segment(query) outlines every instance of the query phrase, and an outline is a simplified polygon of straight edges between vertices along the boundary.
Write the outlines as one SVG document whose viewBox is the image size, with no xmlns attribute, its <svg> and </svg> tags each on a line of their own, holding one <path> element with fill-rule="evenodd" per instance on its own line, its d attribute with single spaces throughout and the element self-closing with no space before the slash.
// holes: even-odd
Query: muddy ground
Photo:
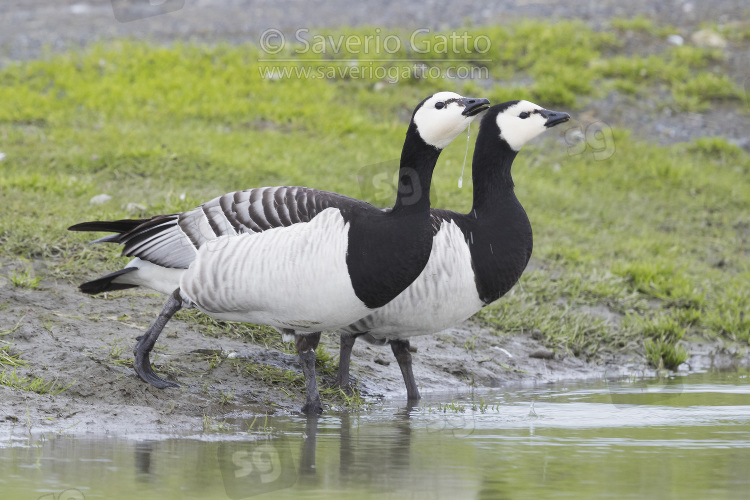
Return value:
<svg viewBox="0 0 750 500">
<path fill-rule="evenodd" d="M 82 294 L 70 283 L 44 280 L 34 291 L 13 286 L 5 276 L 12 272 L 7 265 L 0 274 L 0 332 L 14 330 L 1 338 L 12 343 L 12 351 L 30 364 L 16 370 L 23 377 L 38 377 L 68 389 L 54 396 L 0 386 L 0 438 L 30 432 L 114 433 L 132 436 L 200 432 L 227 419 L 251 420 L 255 414 L 296 413 L 304 401 L 300 391 L 290 391 L 242 371 L 249 363 L 301 372 L 296 356 L 233 338 L 205 336 L 199 327 L 174 319 L 168 324 L 151 359 L 158 371 L 168 366 L 171 379 L 180 382 L 181 388 L 160 390 L 141 382 L 130 365 L 135 337 L 143 333 L 161 308 L 165 299 L 157 295 L 141 292 L 116 293 L 114 297 L 93 298 Z M 449 401 L 475 387 L 508 387 L 558 381 L 623 376 L 653 376 L 643 357 L 634 351 L 588 363 L 574 356 L 548 351 L 530 335 L 497 336 L 475 324 L 468 322 L 439 334 L 415 339 L 414 372 L 423 394 Z M 368 403 L 375 404 L 381 398 L 406 399 L 400 371 L 388 347 L 377 347 L 361 341 L 354 346 L 351 371 Z M 736 353 L 718 343 L 691 343 L 691 358 L 682 371 L 750 366 L 750 357 L 736 357 Z M 328 334 L 321 345 L 332 354 L 338 355 L 338 336 Z M 589 312 L 617 321 L 617 315 L 600 307 Z M 334 380 L 330 376 L 321 378 L 321 385 L 330 386 Z M 337 409 L 335 400 L 328 411 Z"/>
<path fill-rule="evenodd" d="M 154 361 L 157 368 L 169 366 L 182 385 L 180 389 L 159 390 L 142 383 L 127 364 L 137 335 L 141 335 L 162 307 L 164 299 L 156 294 L 126 292 L 111 299 L 85 297 L 70 282 L 45 280 L 34 290 L 14 287 L 9 280 L 14 264 L 7 261 L 0 271 L 0 335 L 30 366 L 17 368 L 18 375 L 40 377 L 68 388 L 56 396 L 0 387 L 0 436 L 31 431 L 78 433 L 179 433 L 203 430 L 206 415 L 219 422 L 225 418 L 295 411 L 303 404 L 300 393 L 287 394 L 282 388 L 238 372 L 237 367 L 248 362 L 300 371 L 295 356 L 232 338 L 212 338 L 182 321 L 173 320 L 163 334 Z M 300 0 L 186 0 L 183 10 L 124 24 L 116 21 L 109 1 L 9 0 L 0 8 L 0 64 L 41 56 L 45 44 L 60 52 L 98 40 L 127 36 L 164 42 L 183 40 L 254 42 L 263 30 L 272 27 L 294 32 L 296 28 L 367 24 L 375 26 L 447 28 L 472 23 L 506 23 L 521 17 L 578 18 L 599 26 L 612 17 L 629 17 L 639 12 L 689 31 L 699 29 L 702 20 L 721 22 L 744 18 L 750 8 L 746 1 L 615 1 L 583 2 L 575 0 L 480 2 L 463 1 L 386 2 L 374 7 L 337 0 L 330 2 L 304 2 Z M 474 386 L 489 387 L 649 372 L 641 355 L 632 351 L 590 363 L 558 352 L 552 360 L 540 357 L 544 348 L 530 335 L 497 336 L 469 322 L 440 334 L 415 339 L 415 374 L 424 394 L 445 394 L 445 400 Z M 675 114 L 646 102 L 610 95 L 606 99 L 589 103 L 580 115 L 583 122 L 600 120 L 632 129 L 636 134 L 666 143 L 719 134 L 748 149 L 749 118 L 725 107 L 700 114 Z M 388 347 L 375 347 L 359 341 L 354 348 L 352 372 L 370 402 L 380 397 L 403 398 L 405 394 L 400 372 Z M 692 343 L 690 360 L 680 369 L 695 370 L 750 365 L 750 360 L 717 343 Z M 750 58 L 746 50 L 730 45 L 727 49 L 733 76 L 750 75 Z M 327 335 L 323 347 L 336 355 L 339 349 L 336 335 Z M 616 313 L 594 307 L 589 312 L 617 321 Z M 649 50 L 634 39 L 628 42 L 634 50 Z M 238 361 L 225 359 L 231 353 Z"/>
</svg>

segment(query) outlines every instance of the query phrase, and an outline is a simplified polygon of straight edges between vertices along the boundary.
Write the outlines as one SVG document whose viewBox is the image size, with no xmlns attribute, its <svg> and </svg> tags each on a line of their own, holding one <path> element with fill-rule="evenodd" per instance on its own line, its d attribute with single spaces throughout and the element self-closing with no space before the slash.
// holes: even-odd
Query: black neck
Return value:
<svg viewBox="0 0 750 500">
<path fill-rule="evenodd" d="M 382 307 L 406 289 L 419 275 L 426 265 L 432 248 L 433 232 L 430 215 L 430 198 L 429 194 L 432 174 L 441 150 L 425 143 L 417 131 L 416 125 L 412 122 L 407 132 L 401 158 L 397 198 L 392 211 L 388 212 L 363 213 L 362 217 L 354 218 L 351 222 L 348 236 L 347 265 L 353 288 L 358 298 L 370 309 Z"/>
<path fill-rule="evenodd" d="M 398 180 L 398 189 L 396 201 L 392 213 L 402 213 L 428 210 L 430 206 L 430 196 L 431 178 L 441 150 L 426 143 L 421 137 L 417 131 L 416 125 L 412 122 L 408 128 L 402 152 Z"/>
<path fill-rule="evenodd" d="M 492 136 L 498 133 L 497 127 L 481 127 L 476 142 L 472 163 L 473 195 L 474 200 L 472 210 L 478 212 L 485 212 L 490 211 L 506 200 L 515 198 L 513 189 L 514 185 L 511 173 L 511 168 L 517 153 L 504 141 Z"/>
<path fill-rule="evenodd" d="M 472 167 L 474 205 L 471 212 L 458 223 L 471 243 L 470 247 L 477 291 L 481 300 L 488 304 L 505 294 L 519 279 L 529 260 L 533 245 L 532 231 L 527 215 L 515 195 L 511 168 L 517 153 L 499 136 L 500 132 L 494 122 L 495 116 L 485 117 L 478 135 Z"/>
</svg>

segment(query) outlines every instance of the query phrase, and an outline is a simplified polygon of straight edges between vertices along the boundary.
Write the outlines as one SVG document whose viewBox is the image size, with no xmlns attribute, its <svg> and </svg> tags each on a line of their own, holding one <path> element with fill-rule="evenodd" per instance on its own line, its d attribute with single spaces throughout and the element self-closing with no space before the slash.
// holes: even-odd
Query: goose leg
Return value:
<svg viewBox="0 0 750 500">
<path fill-rule="evenodd" d="M 152 369 L 149 358 L 149 354 L 153 348 L 155 343 L 164 327 L 171 318 L 182 306 L 182 301 L 180 295 L 180 290 L 178 287 L 170 296 L 163 309 L 144 335 L 138 338 L 138 342 L 134 350 L 135 359 L 134 362 L 134 368 L 139 377 L 144 381 L 158 388 L 162 389 L 170 387 L 179 387 L 178 384 L 167 381 L 159 377 Z"/>
<path fill-rule="evenodd" d="M 315 351 L 321 338 L 321 332 L 305 334 L 295 333 L 295 346 L 299 356 L 306 383 L 306 402 L 301 411 L 306 414 L 317 414 L 322 413 L 323 409 L 320 399 L 317 383 L 315 368 Z"/>
<path fill-rule="evenodd" d="M 335 384 L 340 388 L 350 395 L 352 391 L 350 384 L 350 362 L 353 346 L 356 340 L 356 336 L 351 334 L 341 333 L 340 338 L 340 350 L 339 365 Z"/>
<path fill-rule="evenodd" d="M 412 369 L 412 358 L 409 349 L 410 344 L 408 340 L 390 340 L 391 348 L 401 370 L 407 391 L 407 396 L 408 400 L 417 400 L 421 398 L 415 380 Z"/>
</svg>

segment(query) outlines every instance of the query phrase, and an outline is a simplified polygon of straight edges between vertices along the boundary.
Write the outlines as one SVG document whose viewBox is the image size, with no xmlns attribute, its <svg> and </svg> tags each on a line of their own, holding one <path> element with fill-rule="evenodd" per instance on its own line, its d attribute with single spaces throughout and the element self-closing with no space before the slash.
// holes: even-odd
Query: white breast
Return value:
<svg viewBox="0 0 750 500">
<path fill-rule="evenodd" d="M 181 278 L 180 286 L 183 296 L 209 315 L 219 319 L 257 323 L 304 332 L 311 332 L 339 328 L 367 315 L 371 311 L 355 295 L 347 269 L 348 226 L 337 209 L 328 208 L 307 223 L 271 229 L 258 234 L 243 234 L 235 236 L 223 236 L 202 246 L 195 260 Z"/>
<path fill-rule="evenodd" d="M 375 338 L 402 338 L 433 333 L 446 329 L 466 319 L 480 310 L 483 304 L 478 295 L 473 272 L 469 247 L 462 232 L 453 221 L 443 223 L 433 241 L 433 245 L 428 264 L 416 280 L 403 292 L 392 301 L 363 319 L 343 329 L 351 333 L 368 332 Z"/>
</svg>

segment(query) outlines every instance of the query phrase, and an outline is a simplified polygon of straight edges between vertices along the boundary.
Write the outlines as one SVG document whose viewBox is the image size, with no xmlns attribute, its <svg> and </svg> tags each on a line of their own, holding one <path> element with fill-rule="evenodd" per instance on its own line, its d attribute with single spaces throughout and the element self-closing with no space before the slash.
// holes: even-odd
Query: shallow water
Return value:
<svg viewBox="0 0 750 500">
<path fill-rule="evenodd" d="M 250 432 L 213 432 L 200 435 L 136 440 L 107 436 L 34 436 L 3 443 L 0 449 L 0 499 L 36 499 L 59 500 L 112 498 L 399 498 L 487 498 L 642 498 L 719 499 L 750 498 L 750 376 L 746 373 L 696 374 L 667 380 L 575 383 L 509 391 L 501 390 L 483 391 L 461 398 L 428 398 L 413 408 L 393 399 L 358 413 L 328 413 L 317 419 L 292 416 L 255 419 Z M 250 421 L 231 421 L 247 429 Z"/>
</svg>

